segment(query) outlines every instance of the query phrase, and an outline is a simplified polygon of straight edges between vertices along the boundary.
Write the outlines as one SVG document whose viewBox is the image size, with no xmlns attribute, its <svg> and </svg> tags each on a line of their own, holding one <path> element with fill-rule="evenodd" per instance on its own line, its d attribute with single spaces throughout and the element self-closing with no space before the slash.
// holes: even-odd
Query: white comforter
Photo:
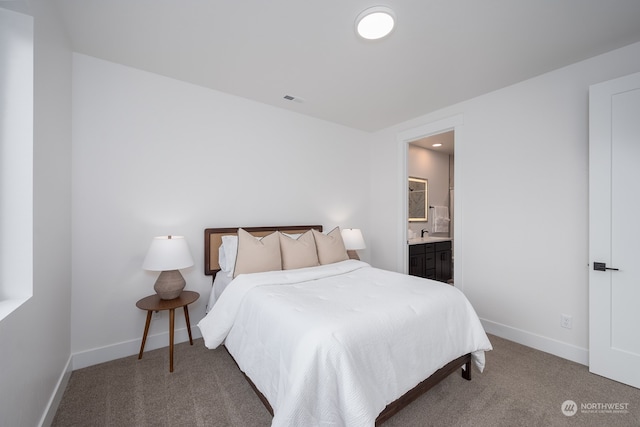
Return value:
<svg viewBox="0 0 640 427">
<path fill-rule="evenodd" d="M 461 292 L 447 284 L 373 268 L 364 262 L 350 260 L 330 265 L 304 269 L 240 275 L 224 291 L 211 311 L 198 324 L 207 347 L 214 348 L 224 343 L 240 367 L 266 397 L 274 410 L 273 426 L 373 426 L 377 416 L 385 407 L 450 361 L 470 352 L 480 371 L 484 366 L 484 352 L 492 348 L 474 310 Z"/>
</svg>

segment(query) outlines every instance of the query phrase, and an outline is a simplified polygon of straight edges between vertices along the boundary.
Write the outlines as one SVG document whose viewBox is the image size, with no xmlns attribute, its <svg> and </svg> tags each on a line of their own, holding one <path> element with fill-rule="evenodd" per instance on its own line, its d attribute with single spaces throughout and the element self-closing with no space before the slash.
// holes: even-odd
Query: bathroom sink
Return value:
<svg viewBox="0 0 640 427">
<path fill-rule="evenodd" d="M 427 237 L 421 238 L 417 238 L 409 239 L 408 242 L 409 245 L 425 243 L 429 243 L 443 241 L 450 241 L 453 239 L 450 237 L 435 237 L 429 236 Z"/>
</svg>

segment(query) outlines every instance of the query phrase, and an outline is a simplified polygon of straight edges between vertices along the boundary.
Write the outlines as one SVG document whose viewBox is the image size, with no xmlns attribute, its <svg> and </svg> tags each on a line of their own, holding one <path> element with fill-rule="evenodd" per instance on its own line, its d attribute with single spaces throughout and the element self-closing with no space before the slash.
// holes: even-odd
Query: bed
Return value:
<svg viewBox="0 0 640 427">
<path fill-rule="evenodd" d="M 460 291 L 449 285 L 434 281 L 377 269 L 359 260 L 341 258 L 335 262 L 323 262 L 316 266 L 278 270 L 264 270 L 249 274 L 227 273 L 228 267 L 221 270 L 220 261 L 225 265 L 222 242 L 237 233 L 250 233 L 253 241 L 278 231 L 281 241 L 300 239 L 313 231 L 319 256 L 323 250 L 318 243 L 334 232 L 323 234 L 321 225 L 305 226 L 228 228 L 205 229 L 205 275 L 228 277 L 220 282 L 223 290 L 213 291 L 205 317 L 198 324 L 208 348 L 225 347 L 273 418 L 273 426 L 311 425 L 343 426 L 366 426 L 379 425 L 452 373 L 462 368 L 462 376 L 470 381 L 472 362 L 482 371 L 484 364 L 484 352 L 492 347 L 472 307 Z M 281 265 L 288 264 L 283 245 Z"/>
</svg>

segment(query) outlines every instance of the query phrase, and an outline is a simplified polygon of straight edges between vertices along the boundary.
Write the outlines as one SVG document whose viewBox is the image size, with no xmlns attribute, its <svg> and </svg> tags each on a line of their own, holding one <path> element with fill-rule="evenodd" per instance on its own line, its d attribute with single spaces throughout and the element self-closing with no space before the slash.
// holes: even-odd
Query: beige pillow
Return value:
<svg viewBox="0 0 640 427">
<path fill-rule="evenodd" d="M 315 240 L 312 232 L 309 230 L 295 239 L 280 232 L 280 247 L 282 259 L 282 269 L 285 270 L 302 268 L 316 266 L 320 265 L 316 248 Z"/>
<path fill-rule="evenodd" d="M 325 235 L 316 230 L 312 230 L 315 239 L 318 256 L 319 261 L 321 265 L 329 264 L 349 259 L 344 244 L 339 227 L 337 227 Z"/>
<path fill-rule="evenodd" d="M 245 273 L 252 273 L 269 271 L 282 270 L 279 233 L 275 232 L 259 239 L 257 239 L 248 232 L 241 228 L 238 228 L 238 250 L 233 277 Z"/>
</svg>

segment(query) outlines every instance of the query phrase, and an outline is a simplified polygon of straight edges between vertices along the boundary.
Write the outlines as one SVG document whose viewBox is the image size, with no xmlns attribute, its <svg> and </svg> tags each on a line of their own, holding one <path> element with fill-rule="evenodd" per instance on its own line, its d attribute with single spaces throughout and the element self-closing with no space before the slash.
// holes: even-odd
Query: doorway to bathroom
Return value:
<svg viewBox="0 0 640 427">
<path fill-rule="evenodd" d="M 456 147 L 459 143 L 463 124 L 462 115 L 458 115 L 402 132 L 398 136 L 402 155 L 401 180 L 403 199 L 401 222 L 402 249 L 398 252 L 402 255 L 399 260 L 405 272 L 412 274 L 439 277 L 447 277 L 447 253 L 435 253 L 434 265 L 430 266 L 428 252 L 425 268 L 422 267 L 420 254 L 416 262 L 416 254 L 432 247 L 442 248 L 448 245 L 451 267 L 449 283 L 454 282 L 456 287 L 462 287 L 462 265 L 463 257 L 461 251 L 461 224 L 460 190 L 456 196 L 455 187 L 460 184 L 456 178 L 459 174 L 459 162 L 455 155 Z M 415 178 L 426 182 L 426 218 L 412 218 L 409 211 L 410 193 L 409 178 Z M 435 262 L 441 257 L 443 261 L 439 263 Z"/>
<path fill-rule="evenodd" d="M 409 248 L 409 274 L 454 284 L 453 227 L 453 214 L 455 143 L 455 130 L 450 130 L 445 132 L 428 136 L 409 142 L 407 149 L 408 203 L 407 241 Z M 415 215 L 417 207 L 424 208 L 424 215 Z M 415 184 L 417 182 L 424 186 L 424 191 L 419 191 Z"/>
<path fill-rule="evenodd" d="M 427 199 L 427 218 L 413 219 L 409 211 L 408 228 L 408 239 L 413 239 L 419 237 L 448 237 L 453 238 L 454 197 L 455 185 L 454 173 L 455 167 L 455 131 L 451 130 L 442 133 L 425 137 L 408 143 L 407 168 L 408 178 L 424 179 L 428 188 Z M 410 202 L 412 194 L 410 187 L 408 197 Z"/>
</svg>

